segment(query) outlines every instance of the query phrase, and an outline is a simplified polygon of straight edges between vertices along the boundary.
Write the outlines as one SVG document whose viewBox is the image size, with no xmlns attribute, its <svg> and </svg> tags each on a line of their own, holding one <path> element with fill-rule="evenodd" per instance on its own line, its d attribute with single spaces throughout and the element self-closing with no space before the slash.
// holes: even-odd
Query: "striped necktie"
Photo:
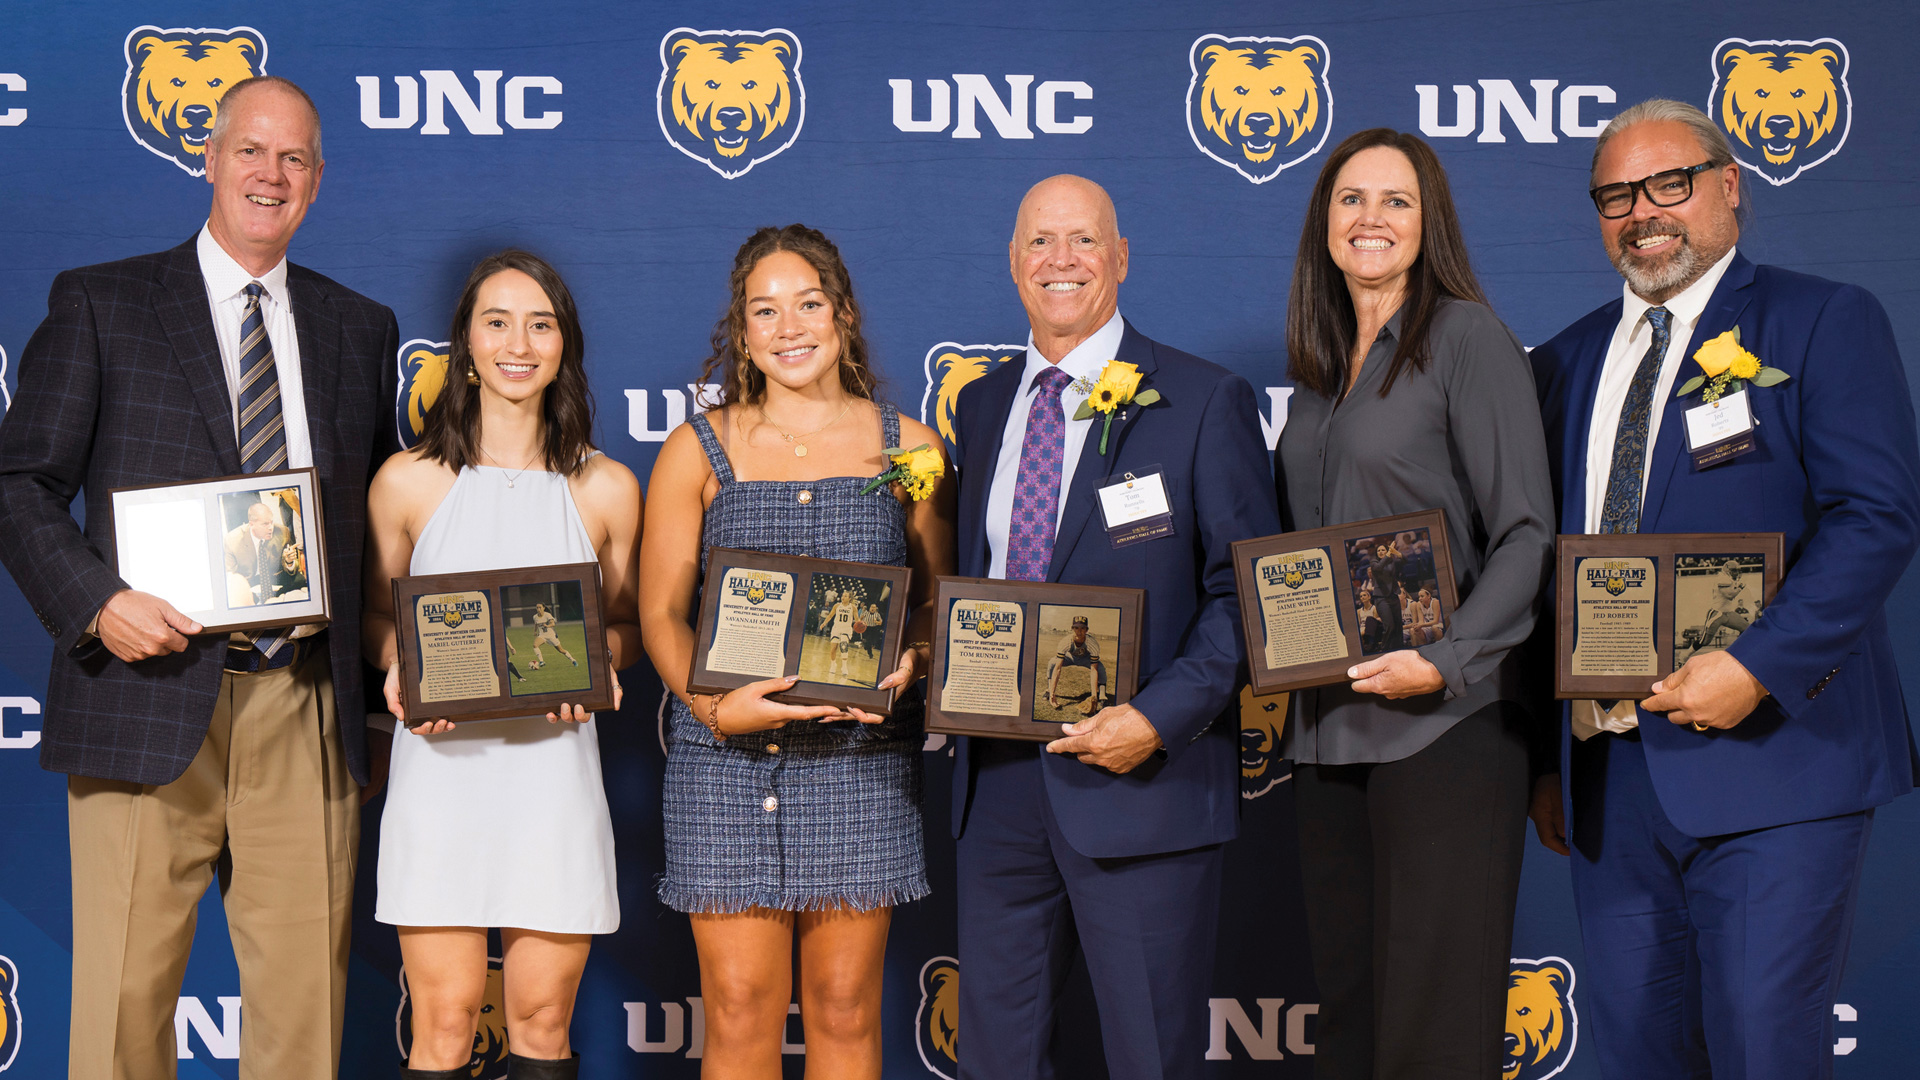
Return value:
<svg viewBox="0 0 1920 1080">
<path fill-rule="evenodd" d="M 284 468 L 288 460 L 281 396 L 273 352 L 260 301 L 265 289 L 256 281 L 245 287 L 247 305 L 241 328 L 239 411 L 239 443 L 243 473 L 264 472 Z M 290 627 L 249 633 L 256 649 L 270 659 L 288 637 Z M 272 580 L 273 568 L 265 565 L 263 556 L 257 558 L 256 575 L 263 584 Z M 261 589 L 259 603 L 270 599 L 270 589 Z"/>
<path fill-rule="evenodd" d="M 1671 313 L 1665 307 L 1652 307 L 1645 315 L 1653 329 L 1652 343 L 1636 369 L 1619 417 L 1600 529 L 1601 533 L 1637 533 L 1640 519 L 1653 398 L 1664 356 L 1669 344 Z"/>
</svg>

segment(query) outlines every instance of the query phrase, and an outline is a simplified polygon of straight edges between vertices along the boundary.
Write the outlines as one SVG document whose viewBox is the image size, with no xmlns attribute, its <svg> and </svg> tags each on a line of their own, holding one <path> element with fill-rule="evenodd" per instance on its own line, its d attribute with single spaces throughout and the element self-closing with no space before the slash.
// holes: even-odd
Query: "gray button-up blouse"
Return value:
<svg viewBox="0 0 1920 1080">
<path fill-rule="evenodd" d="M 1449 299 L 1438 308 L 1429 333 L 1431 361 L 1423 373 L 1407 365 L 1386 397 L 1379 394 L 1401 330 L 1401 312 L 1391 317 L 1370 348 L 1356 384 L 1340 401 L 1297 389 L 1276 454 L 1276 484 L 1284 529 L 1299 530 L 1437 508 L 1444 510 L 1460 606 L 1448 615 L 1444 637 L 1417 650 L 1445 677 L 1444 691 L 1397 700 L 1354 692 L 1345 684 L 1298 692 L 1280 745 L 1281 756 L 1300 763 L 1344 764 L 1400 760 L 1422 750 L 1460 720 L 1500 700 L 1524 702 L 1515 649 L 1529 637 L 1551 569 L 1555 516 L 1542 426 L 1529 361 L 1517 338 L 1486 306 Z"/>
</svg>

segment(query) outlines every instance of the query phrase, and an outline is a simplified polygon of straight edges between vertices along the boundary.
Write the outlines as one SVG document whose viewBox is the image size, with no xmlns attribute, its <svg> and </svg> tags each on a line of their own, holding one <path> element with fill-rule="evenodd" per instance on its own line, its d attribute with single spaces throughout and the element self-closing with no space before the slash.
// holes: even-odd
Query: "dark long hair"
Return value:
<svg viewBox="0 0 1920 1080">
<path fill-rule="evenodd" d="M 594 408 L 583 367 L 584 339 L 574 299 L 558 272 L 543 259 L 524 250 L 509 249 L 481 260 L 473 269 L 460 295 L 449 333 L 450 350 L 445 384 L 427 415 L 417 450 L 427 459 L 442 462 L 455 471 L 480 462 L 480 387 L 469 378 L 476 373 L 470 346 L 470 325 L 482 285 L 497 273 L 516 269 L 533 279 L 547 295 L 562 337 L 559 372 L 542 394 L 543 455 L 545 470 L 567 476 L 576 476 L 585 465 L 592 446 Z"/>
<path fill-rule="evenodd" d="M 721 385 L 719 402 L 701 401 L 706 408 L 723 403 L 757 403 L 765 395 L 765 376 L 752 362 L 745 347 L 747 278 L 762 259 L 777 252 L 791 252 L 805 259 L 815 270 L 833 311 L 840 338 L 839 380 L 844 390 L 857 397 L 872 399 L 878 381 L 869 364 L 869 348 L 863 336 L 861 310 L 855 298 L 849 272 L 836 246 L 822 232 L 798 223 L 779 228 L 768 226 L 758 229 L 737 251 L 730 277 L 730 299 L 726 313 L 715 323 L 710 340 L 711 353 L 704 363 L 701 383 Z"/>
<path fill-rule="evenodd" d="M 1409 271 L 1399 337 L 1380 394 L 1383 398 L 1408 365 L 1423 373 L 1430 360 L 1428 333 L 1441 300 L 1450 297 L 1485 304 L 1485 297 L 1473 272 L 1444 169 L 1431 148 L 1419 136 L 1376 127 L 1348 136 L 1328 157 L 1315 184 L 1306 213 L 1292 279 L 1287 320 L 1288 374 L 1294 383 L 1337 400 L 1344 391 L 1358 327 L 1356 311 L 1347 285 L 1329 250 L 1330 203 L 1338 173 L 1355 154 L 1376 146 L 1400 150 L 1413 163 L 1421 204 L 1421 249 Z"/>
</svg>

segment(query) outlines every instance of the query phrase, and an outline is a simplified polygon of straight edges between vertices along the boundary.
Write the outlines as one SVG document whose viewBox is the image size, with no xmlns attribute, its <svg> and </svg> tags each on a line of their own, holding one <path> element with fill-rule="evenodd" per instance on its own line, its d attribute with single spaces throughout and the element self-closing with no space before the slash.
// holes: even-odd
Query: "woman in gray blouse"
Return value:
<svg viewBox="0 0 1920 1080">
<path fill-rule="evenodd" d="M 1377 128 L 1350 136 L 1328 158 L 1313 191 L 1296 260 L 1288 313 L 1289 373 L 1296 387 L 1274 470 L 1285 528 L 1306 529 L 1434 508 L 1444 509 L 1459 607 L 1441 611 L 1439 639 L 1411 648 L 1389 633 L 1378 656 L 1356 658 L 1351 683 L 1296 693 L 1280 753 L 1292 759 L 1309 934 L 1321 999 L 1315 1077 L 1487 1077 L 1501 1074 L 1510 942 L 1528 799 L 1530 722 L 1520 706 L 1518 646 L 1528 638 L 1550 567 L 1554 515 L 1542 428 L 1526 353 L 1488 307 L 1470 266 L 1444 172 L 1432 150 L 1416 136 Z M 1419 538 L 1402 533 L 1386 557 L 1406 590 L 1431 588 L 1405 547 Z"/>
</svg>

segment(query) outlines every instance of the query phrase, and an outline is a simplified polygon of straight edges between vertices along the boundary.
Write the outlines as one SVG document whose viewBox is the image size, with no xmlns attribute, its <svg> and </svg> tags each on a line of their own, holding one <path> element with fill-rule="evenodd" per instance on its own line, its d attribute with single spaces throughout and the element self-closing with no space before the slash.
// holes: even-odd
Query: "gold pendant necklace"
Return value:
<svg viewBox="0 0 1920 1080">
<path fill-rule="evenodd" d="M 800 440 L 814 436 L 830 428 L 847 413 L 851 406 L 850 398 L 833 420 L 813 431 L 797 434 L 788 433 L 769 417 L 762 406 L 759 410 L 764 421 L 774 428 L 783 440 L 793 447 L 794 456 L 805 458 L 809 450 Z"/>
<path fill-rule="evenodd" d="M 515 482 L 533 463 L 532 458 L 520 467 L 518 471 L 510 471 L 488 452 L 483 444 L 480 449 L 482 455 L 503 472 L 507 486 L 511 489 L 515 488 Z"/>
</svg>

